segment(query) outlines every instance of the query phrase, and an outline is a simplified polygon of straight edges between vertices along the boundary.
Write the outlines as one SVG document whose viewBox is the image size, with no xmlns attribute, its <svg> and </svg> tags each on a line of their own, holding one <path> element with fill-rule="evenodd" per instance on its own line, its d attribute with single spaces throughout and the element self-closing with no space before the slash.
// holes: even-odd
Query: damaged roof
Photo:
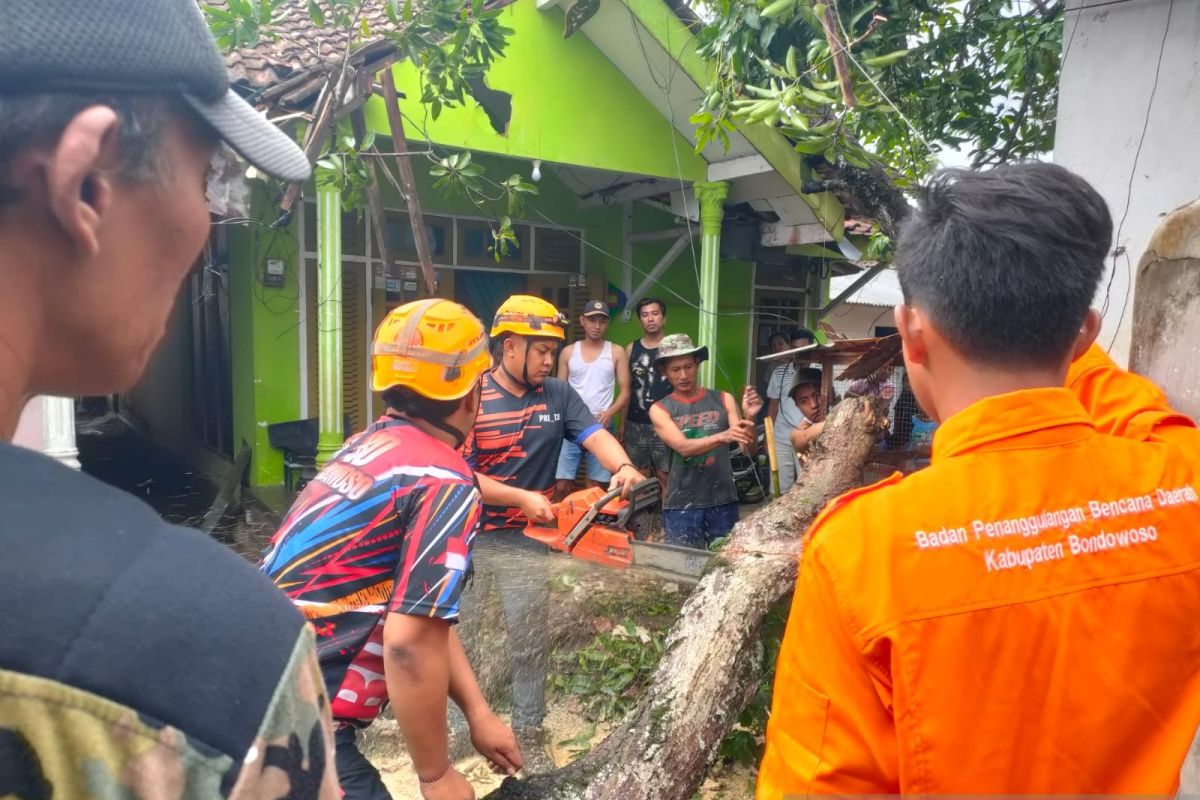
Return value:
<svg viewBox="0 0 1200 800">
<path fill-rule="evenodd" d="M 350 32 L 333 26 L 319 27 L 310 17 L 305 0 L 286 0 L 272 24 L 270 37 L 265 37 L 255 46 L 236 50 L 225 57 L 233 83 L 257 89 L 273 86 L 296 75 L 329 63 L 342 57 L 351 38 Z M 357 42 L 357 48 L 383 40 L 382 33 L 396 29 L 388 18 L 383 0 L 365 0 L 362 13 L 369 35 Z M 217 0 L 214 5 L 225 7 L 225 0 Z"/>
</svg>

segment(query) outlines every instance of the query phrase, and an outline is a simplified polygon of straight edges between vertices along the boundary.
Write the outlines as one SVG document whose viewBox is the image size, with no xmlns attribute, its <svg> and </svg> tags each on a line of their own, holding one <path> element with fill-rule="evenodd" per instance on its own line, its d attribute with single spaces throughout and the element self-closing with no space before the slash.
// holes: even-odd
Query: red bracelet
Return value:
<svg viewBox="0 0 1200 800">
<path fill-rule="evenodd" d="M 423 778 L 419 776 L 418 777 L 420 784 L 430 784 L 435 783 L 443 778 L 450 770 L 452 766 L 451 762 L 448 760 L 443 770 L 434 777 L 430 778 Z"/>
</svg>

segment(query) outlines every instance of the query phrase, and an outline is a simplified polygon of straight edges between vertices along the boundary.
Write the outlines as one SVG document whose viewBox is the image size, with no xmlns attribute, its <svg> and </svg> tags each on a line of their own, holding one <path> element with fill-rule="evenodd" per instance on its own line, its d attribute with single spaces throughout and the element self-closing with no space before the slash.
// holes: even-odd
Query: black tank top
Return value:
<svg viewBox="0 0 1200 800">
<path fill-rule="evenodd" d="M 627 414 L 628 422 L 650 424 L 649 409 L 653 404 L 670 394 L 672 387 L 655 365 L 654 360 L 658 354 L 658 348 L 645 348 L 639 339 L 633 342 L 630 355 L 631 385 L 632 395 Z"/>
<path fill-rule="evenodd" d="M 736 488 L 732 474 L 730 445 L 722 443 L 707 453 L 692 457 L 685 457 L 675 452 L 671 453 L 667 493 L 663 503 L 663 509 L 709 508 L 737 502 Z M 674 393 L 658 403 L 670 415 L 686 438 L 697 439 L 713 435 L 729 428 L 729 420 L 722 394 L 706 388 L 700 397 L 689 403 Z"/>
</svg>

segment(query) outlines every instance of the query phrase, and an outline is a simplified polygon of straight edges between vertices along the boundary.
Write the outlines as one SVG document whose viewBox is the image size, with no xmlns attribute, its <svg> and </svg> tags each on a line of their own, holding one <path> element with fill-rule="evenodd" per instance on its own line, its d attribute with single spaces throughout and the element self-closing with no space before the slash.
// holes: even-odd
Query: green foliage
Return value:
<svg viewBox="0 0 1200 800">
<path fill-rule="evenodd" d="M 366 192 L 372 182 L 371 175 L 361 155 L 374 147 L 375 137 L 374 132 L 368 132 L 361 143 L 354 136 L 348 134 L 338 138 L 335 148 L 318 160 L 316 178 L 318 186 L 339 186 L 342 193 L 342 203 L 345 211 L 350 212 L 362 209 L 366 201 Z"/>
<path fill-rule="evenodd" d="M 425 0 L 417 5 L 411 0 L 388 0 L 387 14 L 400 31 L 387 35 L 420 69 L 424 80 L 421 102 L 428 105 L 433 118 L 437 119 L 444 108 L 462 104 L 471 92 L 473 83 L 480 81 L 495 59 L 502 53 L 513 30 L 502 25 L 500 19 L 501 9 L 485 11 L 483 0 L 474 0 L 468 5 L 461 0 Z"/>
<path fill-rule="evenodd" d="M 226 6 L 204 5 L 203 10 L 210 29 L 217 41 L 220 48 L 226 51 L 256 45 L 262 38 L 271 36 L 269 29 L 277 11 L 286 0 L 226 0 Z"/>
<path fill-rule="evenodd" d="M 435 178 L 434 187 L 449 194 L 463 196 L 480 209 L 497 202 L 502 202 L 508 213 L 497 214 L 491 227 L 492 243 L 489 249 L 497 263 L 520 244 L 513 229 L 512 217 L 521 215 L 524 210 L 525 196 L 538 194 L 537 187 L 527 182 L 518 174 L 513 174 L 503 182 L 495 185 L 499 190 L 499 196 L 489 195 L 485 189 L 485 168 L 473 161 L 470 151 L 450 155 L 437 161 L 430 171 L 431 176 Z"/>
<path fill-rule="evenodd" d="M 639 628 L 628 618 L 611 632 L 599 634 L 589 646 L 576 652 L 556 654 L 557 667 L 552 678 L 553 689 L 577 698 L 589 720 L 595 722 L 609 721 L 621 717 L 630 709 L 649 683 L 663 651 L 663 633 Z"/>
<path fill-rule="evenodd" d="M 495 60 L 501 56 L 513 31 L 500 23 L 501 10 L 485 10 L 483 0 L 383 0 L 392 29 L 373 32 L 363 12 L 367 0 L 307 0 L 306 7 L 313 24 L 328 33 L 341 32 L 347 54 L 364 40 L 384 35 L 421 70 L 423 81 L 422 101 L 436 120 L 443 109 L 461 105 Z M 492 250 L 498 262 L 517 242 L 510 218 L 523 214 L 525 197 L 538 193 L 536 188 L 515 174 L 500 185 L 497 197 L 487 194 L 483 167 L 472 162 L 470 153 L 459 153 L 438 160 L 431 172 L 437 179 L 435 187 L 464 196 L 481 209 L 499 201 L 508 213 L 494 213 Z M 279 11 L 288 0 L 227 0 L 203 8 L 210 28 L 224 51 L 253 46 L 272 37 Z M 362 155 L 374 147 L 374 134 L 368 134 L 362 143 L 348 135 L 335 139 L 318 161 L 318 185 L 340 187 L 346 210 L 362 209 L 372 179 Z"/>
<path fill-rule="evenodd" d="M 700 53 L 715 65 L 705 97 L 691 121 L 698 127 L 698 148 L 716 140 L 726 145 L 732 121 L 778 126 L 795 142 L 798 152 L 812 160 L 863 167 L 882 162 L 900 186 L 925 176 L 935 165 L 921 138 L 938 148 L 971 147 L 972 162 L 982 166 L 1048 152 L 1053 142 L 1063 11 L 1061 0 L 1024 4 L 1009 0 L 846 0 L 827 5 L 806 0 L 706 0 L 707 23 L 699 35 Z M 835 66 L 834 52 L 844 48 L 854 104 L 847 104 Z M 832 49 L 821 23 L 827 11 L 834 21 L 837 41 Z M 916 127 L 915 135 L 903 116 Z"/>
</svg>

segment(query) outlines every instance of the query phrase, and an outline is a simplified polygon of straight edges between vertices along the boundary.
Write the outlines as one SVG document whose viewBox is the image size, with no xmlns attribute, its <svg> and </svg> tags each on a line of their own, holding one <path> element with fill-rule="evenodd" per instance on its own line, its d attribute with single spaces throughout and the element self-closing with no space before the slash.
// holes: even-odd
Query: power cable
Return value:
<svg viewBox="0 0 1200 800">
<path fill-rule="evenodd" d="M 1101 313 L 1103 318 L 1107 313 L 1112 285 L 1116 274 L 1118 253 L 1123 253 L 1125 257 L 1127 281 L 1122 307 L 1108 350 L 1115 345 L 1127 309 L 1132 289 L 1132 278 L 1129 258 L 1120 240 L 1130 209 L 1133 187 L 1138 165 L 1149 126 L 1155 99 L 1160 79 L 1162 63 L 1171 22 L 1175 0 L 1170 0 L 1168 8 L 1156 64 L 1154 79 L 1148 100 L 1142 129 L 1131 168 L 1127 188 L 1124 210 L 1114 238 L 1114 250 L 1112 260 L 1112 268 Z M 1126 3 L 1131 0 L 1119 0 Z"/>
</svg>

